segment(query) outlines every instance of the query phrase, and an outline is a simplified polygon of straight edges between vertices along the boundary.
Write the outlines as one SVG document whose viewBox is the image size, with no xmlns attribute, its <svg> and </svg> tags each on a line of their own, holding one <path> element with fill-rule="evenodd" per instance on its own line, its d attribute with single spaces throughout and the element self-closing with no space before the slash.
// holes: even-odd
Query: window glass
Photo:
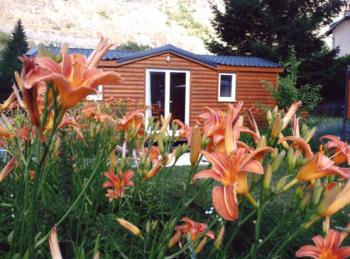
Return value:
<svg viewBox="0 0 350 259">
<path fill-rule="evenodd" d="M 220 97 L 227 97 L 231 98 L 232 96 L 232 75 L 221 75 L 220 86 Z"/>
</svg>

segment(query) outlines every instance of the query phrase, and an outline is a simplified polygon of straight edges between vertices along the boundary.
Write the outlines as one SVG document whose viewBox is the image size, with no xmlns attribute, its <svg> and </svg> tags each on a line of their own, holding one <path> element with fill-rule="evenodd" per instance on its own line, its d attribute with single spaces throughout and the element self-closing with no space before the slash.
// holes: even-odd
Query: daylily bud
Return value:
<svg viewBox="0 0 350 259">
<path fill-rule="evenodd" d="M 168 248 L 171 248 L 172 247 L 179 242 L 182 236 L 180 232 L 177 231 L 175 234 L 170 240 L 168 244 Z"/>
<path fill-rule="evenodd" d="M 197 162 L 201 149 L 201 142 L 202 140 L 200 130 L 197 126 L 193 130 L 191 138 L 191 147 L 190 160 L 192 167 Z"/>
<path fill-rule="evenodd" d="M 269 110 L 268 109 L 266 116 L 267 121 L 270 126 L 273 120 L 273 116 L 271 111 Z"/>
<path fill-rule="evenodd" d="M 196 248 L 195 251 L 196 254 L 200 253 L 203 248 L 205 245 L 207 241 L 207 237 L 203 237 L 203 238 Z"/>
<path fill-rule="evenodd" d="M 140 229 L 128 221 L 122 218 L 118 218 L 116 219 L 118 223 L 133 234 L 133 235 L 138 236 L 141 238 L 142 238 L 141 232 Z"/>
<path fill-rule="evenodd" d="M 284 160 L 285 154 L 286 156 L 286 152 L 287 151 L 283 150 L 277 155 L 276 159 L 273 162 L 271 166 L 271 168 L 272 172 L 276 172 L 279 168 Z"/>
<path fill-rule="evenodd" d="M 172 116 L 172 115 L 170 112 L 167 117 L 166 116 L 165 120 L 163 116 L 161 116 L 161 120 L 162 126 L 160 130 L 160 132 L 162 132 L 166 131 L 171 120 Z"/>
<path fill-rule="evenodd" d="M 163 161 L 158 161 L 149 172 L 145 175 L 144 179 L 146 179 L 147 180 L 152 178 L 156 176 L 156 175 L 159 171 L 161 168 L 163 163 L 161 162 Z"/>
<path fill-rule="evenodd" d="M 313 190 L 313 194 L 312 201 L 314 205 L 317 205 L 319 203 L 323 190 L 320 180 L 319 181 L 318 179 L 314 185 Z"/>
<path fill-rule="evenodd" d="M 307 192 L 304 196 L 300 203 L 299 202 L 298 209 L 302 211 L 310 204 L 310 203 L 312 195 L 311 192 Z"/>
<path fill-rule="evenodd" d="M 334 200 L 337 195 L 341 192 L 341 188 L 338 184 L 331 189 L 326 192 L 323 199 L 320 203 L 317 208 L 317 214 L 322 215 L 323 215 L 328 208 Z M 327 214 L 326 216 L 328 216 Z"/>
<path fill-rule="evenodd" d="M 278 106 L 275 106 L 272 111 L 273 117 L 275 118 L 278 112 Z"/>
<path fill-rule="evenodd" d="M 163 137 L 164 139 L 163 133 L 159 133 L 158 135 L 157 142 L 161 155 L 162 154 L 164 153 L 164 141 Z"/>
<path fill-rule="evenodd" d="M 176 147 L 175 152 L 175 157 L 176 161 L 178 159 L 184 154 L 183 149 L 183 145 L 180 145 Z"/>
<path fill-rule="evenodd" d="M 278 136 L 281 131 L 283 124 L 283 122 L 280 114 L 278 113 L 276 116 L 272 125 L 271 132 L 271 138 L 273 138 L 273 139 L 278 137 Z"/>
<path fill-rule="evenodd" d="M 288 143 L 286 142 L 288 141 L 282 141 L 281 144 L 285 149 L 288 149 L 289 147 Z M 280 140 L 285 137 L 283 135 L 281 132 L 279 135 L 279 138 Z"/>
<path fill-rule="evenodd" d="M 295 157 L 295 153 L 293 148 L 289 148 L 288 151 L 287 155 L 287 159 L 288 167 L 290 172 L 294 170 L 295 168 L 295 164 L 296 162 Z"/>
<path fill-rule="evenodd" d="M 223 239 L 225 231 L 225 226 L 223 225 L 220 229 L 220 230 L 214 243 L 215 248 L 219 250 L 222 244 Z"/>
<path fill-rule="evenodd" d="M 264 170 L 264 174 L 263 185 L 264 189 L 269 189 L 271 181 L 272 175 L 272 167 L 269 163 L 266 167 L 265 172 Z"/>
<path fill-rule="evenodd" d="M 328 234 L 330 227 L 330 218 L 328 215 L 323 221 L 322 225 L 323 231 L 327 234 Z"/>
<path fill-rule="evenodd" d="M 289 176 L 285 176 L 283 177 L 279 180 L 275 186 L 275 190 L 278 191 L 280 191 L 286 184 L 288 180 Z"/>
<path fill-rule="evenodd" d="M 149 219 L 146 223 L 146 233 L 149 233 L 151 228 L 151 222 Z"/>
<path fill-rule="evenodd" d="M 0 183 L 4 181 L 5 179 L 9 174 L 16 166 L 17 165 L 17 161 L 16 158 L 12 158 L 5 166 L 1 171 L 0 174 Z"/>
<path fill-rule="evenodd" d="M 257 149 L 262 148 L 267 146 L 266 141 L 266 137 L 264 134 L 259 140 L 257 145 Z"/>
<path fill-rule="evenodd" d="M 304 140 L 307 142 L 309 142 L 316 132 L 317 128 L 315 127 L 314 127 L 304 136 Z"/>
<path fill-rule="evenodd" d="M 56 226 L 54 226 L 51 231 L 49 238 L 49 245 L 52 259 L 62 259 L 62 255 L 60 249 L 57 236 L 57 230 Z"/>
<path fill-rule="evenodd" d="M 111 165 L 112 168 L 116 168 L 117 161 L 116 158 L 115 151 L 113 150 L 110 155 L 110 159 Z"/>
</svg>

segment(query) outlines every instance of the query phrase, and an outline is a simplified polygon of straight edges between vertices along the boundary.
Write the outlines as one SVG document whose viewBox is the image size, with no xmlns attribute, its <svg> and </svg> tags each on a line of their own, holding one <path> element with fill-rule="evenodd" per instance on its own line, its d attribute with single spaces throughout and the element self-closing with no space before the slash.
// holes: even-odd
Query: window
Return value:
<svg viewBox="0 0 350 259">
<path fill-rule="evenodd" d="M 93 101 L 102 101 L 103 99 L 103 85 L 97 85 L 99 86 L 95 89 L 97 90 L 97 94 L 92 94 L 87 96 L 86 99 L 86 100 Z"/>
<path fill-rule="evenodd" d="M 218 101 L 221 102 L 232 102 L 236 101 L 236 74 L 232 73 L 220 73 L 219 76 L 219 82 L 218 97 Z"/>
</svg>

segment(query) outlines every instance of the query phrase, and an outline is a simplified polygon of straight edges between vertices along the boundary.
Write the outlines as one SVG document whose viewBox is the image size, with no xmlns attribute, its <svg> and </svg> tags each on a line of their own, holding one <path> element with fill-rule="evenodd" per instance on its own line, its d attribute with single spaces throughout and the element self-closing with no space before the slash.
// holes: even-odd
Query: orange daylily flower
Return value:
<svg viewBox="0 0 350 259">
<path fill-rule="evenodd" d="M 296 253 L 296 257 L 308 257 L 318 259 L 344 259 L 350 257 L 350 246 L 340 247 L 342 242 L 341 238 L 340 233 L 336 231 L 331 229 L 325 238 L 323 238 L 319 235 L 312 238 L 315 245 L 306 245 L 300 248 Z"/>
<path fill-rule="evenodd" d="M 126 115 L 122 118 L 118 120 L 117 131 L 123 131 L 127 134 L 130 129 L 134 129 L 138 134 L 139 135 L 143 135 L 144 131 L 144 111 L 142 110 L 138 110 L 131 112 L 127 112 Z"/>
<path fill-rule="evenodd" d="M 326 148 L 330 150 L 334 150 L 334 154 L 332 158 L 332 159 L 336 164 L 340 164 L 346 162 L 350 165 L 350 145 L 346 142 L 341 141 L 339 137 L 331 135 L 326 135 L 320 138 L 321 139 L 325 139 L 329 141 L 325 144 Z"/>
<path fill-rule="evenodd" d="M 39 67 L 35 64 L 34 59 L 23 56 L 21 59 L 23 66 L 21 76 L 15 71 L 15 78 L 18 86 L 22 93 L 25 106 L 27 112 L 31 120 L 32 124 L 36 127 L 41 131 L 45 129 L 40 129 L 40 120 L 42 112 L 44 109 L 44 96 L 46 95 L 47 87 L 46 83 L 41 79 L 52 75 L 51 71 Z"/>
<path fill-rule="evenodd" d="M 338 185 L 333 186 L 331 189 L 326 192 L 325 193 L 324 198 L 319 205 L 317 211 L 319 216 L 324 217 L 331 216 L 349 204 L 350 204 L 350 180 L 348 180 L 346 184 L 342 188 Z"/>
<path fill-rule="evenodd" d="M 297 174 L 296 178 L 300 181 L 309 181 L 314 179 L 318 179 L 325 176 L 330 175 L 337 174 L 337 173 L 343 176 L 346 176 L 344 169 L 334 166 L 334 161 L 333 161 L 329 158 L 320 152 L 319 152 L 311 158 L 306 164 L 302 166 Z"/>
<path fill-rule="evenodd" d="M 134 186 L 134 182 L 131 180 L 134 175 L 134 173 L 130 170 L 129 170 L 125 172 L 124 173 L 120 171 L 117 175 L 112 171 L 109 171 L 103 174 L 108 178 L 108 181 L 103 184 L 103 188 L 108 188 L 106 196 L 108 197 L 110 202 L 114 199 L 122 198 L 124 196 L 126 187 L 129 186 Z"/>
<path fill-rule="evenodd" d="M 309 144 L 303 139 L 299 137 L 293 136 L 287 136 L 289 137 L 284 137 L 279 139 L 279 143 L 281 143 L 285 141 L 292 141 L 293 143 L 291 146 L 291 147 L 296 148 L 299 152 L 303 152 L 305 155 L 305 157 L 309 159 L 313 157 L 314 155 Z"/>
<path fill-rule="evenodd" d="M 194 128 L 190 126 L 177 119 L 173 120 L 174 121 L 172 122 L 176 124 L 180 127 L 179 130 L 179 138 L 183 138 L 187 139 L 188 146 L 189 145 L 191 144 L 191 137 L 193 129 Z"/>
<path fill-rule="evenodd" d="M 87 59 L 84 55 L 76 54 L 68 55 L 65 48 L 61 49 L 62 55 L 62 62 L 59 64 L 49 57 L 39 57 L 35 58 L 35 63 L 42 68 L 43 68 L 52 72 L 45 77 L 38 78 L 42 81 L 49 82 L 53 82 L 59 92 L 61 98 L 60 100 L 62 108 L 66 110 L 76 105 L 88 95 L 96 93 L 96 87 L 99 85 L 106 85 L 117 84 L 122 79 L 118 73 L 110 71 L 104 71 L 95 67 L 112 45 L 108 43 L 108 39 L 101 37 L 100 41 L 97 47 Z"/>
<path fill-rule="evenodd" d="M 238 210 L 236 194 L 237 193 L 249 196 L 249 190 L 247 177 L 249 172 L 260 174 L 263 174 L 263 168 L 261 162 L 254 159 L 262 154 L 274 150 L 268 146 L 254 151 L 244 148 L 239 148 L 227 155 L 220 152 L 209 153 L 205 151 L 202 151 L 203 156 L 213 165 L 212 169 L 204 170 L 194 175 L 193 180 L 211 178 L 222 184 L 224 186 L 218 186 L 213 189 L 212 194 L 213 204 L 217 212 L 224 218 L 228 220 L 234 220 L 238 218 Z"/>
<path fill-rule="evenodd" d="M 16 158 L 12 158 L 5 166 L 1 171 L 0 174 L 0 182 L 3 182 L 5 179 L 13 169 L 17 166 L 17 162 Z"/>
<path fill-rule="evenodd" d="M 197 240 L 202 233 L 207 229 L 208 225 L 204 223 L 199 223 L 187 217 L 183 217 L 182 220 L 185 224 L 176 227 L 176 232 L 169 242 L 168 247 L 170 248 L 180 241 L 183 235 L 189 235 L 192 241 L 193 241 Z M 214 233 L 210 230 L 205 233 L 205 236 L 209 237 L 210 239 L 214 239 L 215 237 Z"/>
<path fill-rule="evenodd" d="M 233 132 L 235 140 L 238 141 L 240 135 L 240 131 L 243 130 L 243 117 L 238 116 L 244 103 L 240 101 L 236 105 L 229 104 L 228 108 L 226 113 L 218 109 L 212 109 L 208 107 L 205 107 L 205 112 L 199 115 L 199 119 L 203 122 L 202 127 L 203 132 L 207 135 L 211 142 L 209 146 L 209 150 L 214 145 L 215 150 L 223 152 L 224 148 L 224 139 L 225 129 L 228 122 L 232 126 L 233 124 Z"/>
<path fill-rule="evenodd" d="M 59 126 L 57 127 L 61 129 L 71 126 L 73 128 L 77 135 L 77 136 L 80 140 L 84 140 L 84 137 L 81 131 L 81 127 L 80 126 L 72 116 L 68 116 L 70 117 L 64 117 Z"/>
</svg>

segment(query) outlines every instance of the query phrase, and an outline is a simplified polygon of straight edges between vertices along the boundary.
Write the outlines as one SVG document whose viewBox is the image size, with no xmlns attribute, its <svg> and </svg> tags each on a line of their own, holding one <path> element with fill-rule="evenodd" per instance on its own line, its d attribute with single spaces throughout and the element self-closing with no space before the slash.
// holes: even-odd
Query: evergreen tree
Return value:
<svg viewBox="0 0 350 259">
<path fill-rule="evenodd" d="M 320 27 L 327 26 L 331 23 L 333 17 L 340 13 L 341 9 L 348 1 L 342 0 L 305 0 L 301 1 L 289 0 L 223 0 L 224 4 L 224 10 L 220 10 L 218 6 L 213 5 L 214 18 L 212 23 L 219 39 L 212 39 L 206 42 L 208 48 L 211 52 L 219 54 L 251 55 L 269 59 L 278 62 L 284 63 L 288 58 L 288 54 L 290 47 L 295 48 L 296 58 L 301 61 L 299 69 L 298 85 L 310 84 L 313 85 L 321 85 L 325 82 L 324 77 L 318 76 L 326 74 L 333 62 L 336 55 L 336 51 L 326 50 L 322 35 L 320 35 Z M 332 86 L 324 85 L 324 89 Z M 312 73 L 308 73 L 311 68 Z"/>
<path fill-rule="evenodd" d="M 4 99 L 12 90 L 11 85 L 14 81 L 14 71 L 21 71 L 21 63 L 18 57 L 24 54 L 28 51 L 28 45 L 26 36 L 21 20 L 18 20 L 10 36 L 10 38 L 2 54 L 2 58 L 0 62 L 0 97 Z"/>
</svg>

